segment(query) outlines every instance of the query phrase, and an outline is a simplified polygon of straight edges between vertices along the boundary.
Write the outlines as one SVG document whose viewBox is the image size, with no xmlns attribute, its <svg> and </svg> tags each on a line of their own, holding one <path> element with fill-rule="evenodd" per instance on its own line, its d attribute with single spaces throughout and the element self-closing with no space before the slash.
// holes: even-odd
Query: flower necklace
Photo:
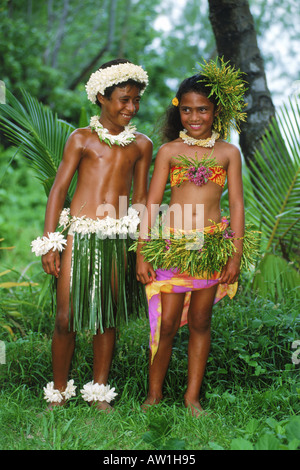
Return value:
<svg viewBox="0 0 300 470">
<path fill-rule="evenodd" d="M 126 126 L 122 132 L 117 135 L 113 135 L 109 133 L 107 129 L 103 127 L 99 120 L 99 116 L 93 116 L 90 120 L 90 125 L 91 129 L 95 131 L 98 135 L 101 142 L 107 143 L 110 147 L 113 145 L 125 146 L 136 140 L 135 132 L 137 127 L 130 125 Z"/>
<path fill-rule="evenodd" d="M 194 138 L 187 135 L 187 131 L 185 128 L 184 130 L 180 132 L 179 137 L 188 145 L 195 145 L 201 147 L 212 147 L 215 145 L 215 141 L 219 138 L 219 134 L 217 132 L 213 131 L 212 132 L 212 136 L 206 139 L 198 139 L 200 140 L 194 139 Z"/>
</svg>

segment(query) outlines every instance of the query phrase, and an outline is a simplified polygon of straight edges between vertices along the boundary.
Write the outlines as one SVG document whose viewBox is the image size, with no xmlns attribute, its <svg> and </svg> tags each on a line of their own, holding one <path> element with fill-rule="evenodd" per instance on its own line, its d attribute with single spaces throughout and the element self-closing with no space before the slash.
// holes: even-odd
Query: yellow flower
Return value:
<svg viewBox="0 0 300 470">
<path fill-rule="evenodd" d="M 172 99 L 172 104 L 177 107 L 179 103 L 178 98 L 176 97 Z"/>
</svg>

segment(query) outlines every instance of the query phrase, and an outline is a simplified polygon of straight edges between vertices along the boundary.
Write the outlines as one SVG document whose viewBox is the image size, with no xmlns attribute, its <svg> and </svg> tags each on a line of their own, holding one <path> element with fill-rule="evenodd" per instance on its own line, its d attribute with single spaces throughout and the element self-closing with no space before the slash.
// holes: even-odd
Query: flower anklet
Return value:
<svg viewBox="0 0 300 470">
<path fill-rule="evenodd" d="M 81 391 L 82 396 L 85 401 L 90 402 L 97 401 L 110 403 L 117 395 L 117 393 L 115 393 L 115 388 L 110 388 L 110 386 L 101 384 L 95 383 L 92 381 L 85 385 Z"/>
<path fill-rule="evenodd" d="M 67 382 L 67 386 L 65 390 L 61 392 L 57 389 L 54 388 L 54 382 L 52 382 L 48 383 L 46 387 L 44 387 L 44 399 L 50 403 L 61 403 L 61 402 L 70 398 L 76 395 L 76 386 L 74 386 L 74 380 L 71 380 Z"/>
<path fill-rule="evenodd" d="M 92 381 L 84 385 L 82 390 L 80 391 L 84 400 L 88 402 L 98 401 L 110 403 L 117 395 L 115 392 L 115 388 L 110 388 L 110 386 L 96 383 Z M 54 388 L 54 382 L 49 382 L 44 389 L 44 399 L 50 403 L 60 403 L 76 395 L 76 386 L 74 386 L 74 379 L 67 382 L 67 388 L 62 392 Z"/>
</svg>

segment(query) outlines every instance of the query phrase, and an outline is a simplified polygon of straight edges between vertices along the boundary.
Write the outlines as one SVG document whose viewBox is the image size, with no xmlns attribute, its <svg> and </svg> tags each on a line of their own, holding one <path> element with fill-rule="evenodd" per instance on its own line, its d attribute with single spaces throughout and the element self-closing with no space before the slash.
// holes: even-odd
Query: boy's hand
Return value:
<svg viewBox="0 0 300 470">
<path fill-rule="evenodd" d="M 221 275 L 219 279 L 219 283 L 222 284 L 233 284 L 238 281 L 239 276 L 240 272 L 240 259 L 232 258 L 230 258 L 224 267 L 221 273 Z"/>
<path fill-rule="evenodd" d="M 42 264 L 44 271 L 48 274 L 54 275 L 57 279 L 58 278 L 60 270 L 60 255 L 58 251 L 54 251 L 50 250 L 48 253 L 42 256 Z"/>
</svg>

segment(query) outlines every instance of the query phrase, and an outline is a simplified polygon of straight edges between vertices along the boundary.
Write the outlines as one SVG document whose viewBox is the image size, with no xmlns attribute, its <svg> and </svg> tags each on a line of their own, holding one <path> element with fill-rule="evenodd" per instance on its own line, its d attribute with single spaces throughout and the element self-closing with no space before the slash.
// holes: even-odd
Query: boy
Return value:
<svg viewBox="0 0 300 470">
<path fill-rule="evenodd" d="M 119 306 L 126 310 L 124 285 L 127 265 L 127 245 L 130 229 L 134 230 L 138 222 L 135 211 L 131 210 L 126 214 L 131 186 L 133 181 L 132 204 L 145 204 L 146 198 L 148 173 L 152 156 L 152 141 L 128 124 L 139 109 L 140 96 L 148 84 L 148 75 L 142 68 L 123 59 L 107 62 L 89 78 L 86 88 L 89 99 L 100 106 L 102 115 L 91 118 L 90 127 L 75 130 L 70 136 L 65 146 L 63 157 L 47 202 L 43 240 L 48 242 L 56 237 L 63 240 L 59 244 L 52 243 L 52 248 L 42 256 L 43 269 L 57 278 L 57 311 L 52 345 L 53 381 L 44 388 L 46 400 L 50 403 L 49 407 L 64 404 L 66 400 L 75 394 L 75 387 L 72 380 L 68 382 L 69 369 L 75 345 L 75 331 L 88 325 L 95 333 L 93 340 L 94 361 L 93 368 L 93 381 L 87 384 L 81 391 L 84 399 L 94 404 L 101 410 L 110 410 L 109 402 L 117 394 L 106 385 L 113 355 L 116 322 L 122 313 L 126 319 L 126 312 L 120 312 Z M 66 241 L 59 233 L 55 232 L 70 183 L 77 170 L 78 174 L 77 185 L 70 208 L 69 229 Z M 63 252 L 60 258 L 59 249 Z M 32 243 L 33 248 L 38 241 Z"/>
</svg>

